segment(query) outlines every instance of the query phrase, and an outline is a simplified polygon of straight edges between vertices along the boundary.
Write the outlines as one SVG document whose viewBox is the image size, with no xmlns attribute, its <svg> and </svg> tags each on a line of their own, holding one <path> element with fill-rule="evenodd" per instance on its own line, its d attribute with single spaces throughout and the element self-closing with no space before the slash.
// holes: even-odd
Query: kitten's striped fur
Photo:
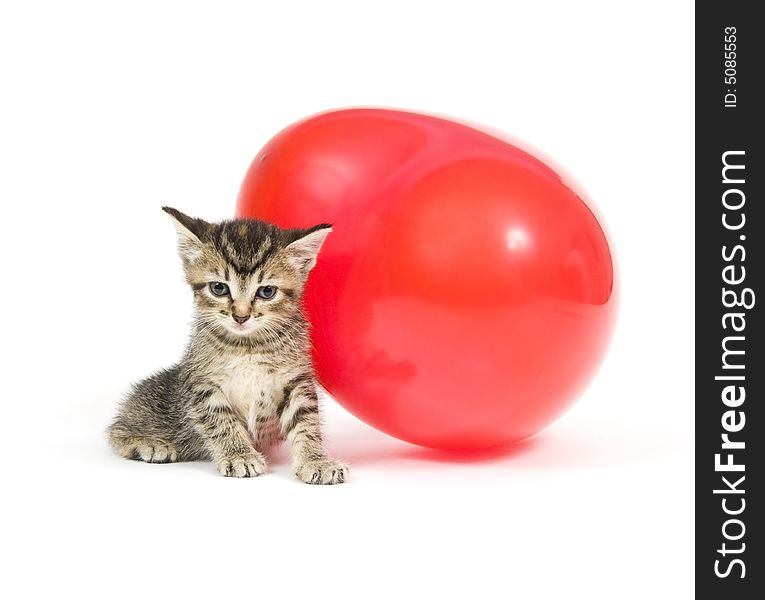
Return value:
<svg viewBox="0 0 765 600">
<path fill-rule="evenodd" d="M 250 477 L 262 474 L 267 468 L 262 451 L 282 438 L 291 444 L 294 472 L 303 482 L 321 484 L 343 483 L 348 475 L 347 465 L 329 457 L 323 447 L 314 374 L 310 358 L 308 328 L 301 306 L 303 286 L 330 227 L 326 224 L 303 230 L 284 230 L 256 220 L 227 221 L 211 224 L 165 207 L 177 228 L 179 253 L 183 262 L 187 282 L 193 290 L 195 311 L 190 342 L 179 365 L 157 372 L 135 385 L 124 401 L 107 434 L 115 451 L 124 457 L 154 462 L 212 459 L 223 476 Z M 230 293 L 224 297 L 215 296 L 209 287 L 211 282 L 227 283 Z M 262 286 L 277 287 L 276 295 L 268 301 L 255 295 Z"/>
</svg>

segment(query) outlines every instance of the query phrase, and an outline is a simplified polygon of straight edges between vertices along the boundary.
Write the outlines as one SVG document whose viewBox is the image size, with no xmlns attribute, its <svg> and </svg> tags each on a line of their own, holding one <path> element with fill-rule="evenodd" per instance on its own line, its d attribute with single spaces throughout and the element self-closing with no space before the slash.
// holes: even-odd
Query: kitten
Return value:
<svg viewBox="0 0 765 600">
<path fill-rule="evenodd" d="M 291 444 L 294 474 L 305 483 L 332 484 L 344 482 L 348 475 L 347 465 L 328 456 L 323 447 L 314 372 L 310 361 L 308 326 L 300 306 L 303 287 L 310 270 L 315 265 L 317 253 L 332 227 L 324 224 L 307 229 L 284 230 L 257 220 L 238 220 L 212 224 L 164 206 L 177 228 L 178 248 L 187 281 L 193 291 L 195 309 L 191 339 L 179 364 L 155 373 L 135 385 L 120 407 L 119 413 L 107 432 L 112 446 L 120 456 L 151 462 L 168 462 L 212 459 L 221 474 L 231 477 L 254 477 L 266 471 L 266 461 L 262 452 L 279 439 L 286 439 Z"/>
</svg>

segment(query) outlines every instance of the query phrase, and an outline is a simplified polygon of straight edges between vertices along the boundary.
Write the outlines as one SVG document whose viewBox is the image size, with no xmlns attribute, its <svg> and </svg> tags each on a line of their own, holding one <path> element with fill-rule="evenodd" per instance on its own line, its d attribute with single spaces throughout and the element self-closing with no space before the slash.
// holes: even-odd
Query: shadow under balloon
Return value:
<svg viewBox="0 0 765 600">
<path fill-rule="evenodd" d="M 334 435 L 328 437 L 328 446 L 331 453 L 356 466 L 395 464 L 397 468 L 416 468 L 424 463 L 463 464 L 486 464 L 515 461 L 521 458 L 541 443 L 538 437 L 529 438 L 507 446 L 484 449 L 460 450 L 448 450 L 428 448 L 411 444 L 373 432 L 369 435 Z"/>
<path fill-rule="evenodd" d="M 681 437 L 666 433 L 650 432 L 651 443 L 646 445 L 646 433 L 637 431 L 606 433 L 569 429 L 555 428 L 506 446 L 476 450 L 441 450 L 417 446 L 388 437 L 375 431 L 339 432 L 327 437 L 330 452 L 357 467 L 389 465 L 409 470 L 425 468 L 429 465 L 497 465 L 519 470 L 569 470 L 606 468 L 660 462 L 670 455 L 682 452 L 684 447 Z"/>
</svg>

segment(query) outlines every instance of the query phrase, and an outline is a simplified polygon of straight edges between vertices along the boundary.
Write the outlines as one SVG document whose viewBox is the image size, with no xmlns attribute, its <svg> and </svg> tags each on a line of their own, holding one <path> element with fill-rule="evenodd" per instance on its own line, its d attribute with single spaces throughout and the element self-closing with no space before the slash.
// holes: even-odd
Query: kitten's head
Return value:
<svg viewBox="0 0 765 600">
<path fill-rule="evenodd" d="M 330 225 L 322 224 L 306 229 L 281 229 L 273 225 L 255 220 L 238 220 L 213 223 L 190 217 L 172 208 L 162 207 L 175 223 L 178 237 L 178 251 L 183 263 L 186 279 L 194 292 L 196 314 L 202 325 L 239 339 L 264 335 L 301 315 L 301 299 L 306 278 L 316 262 L 317 253 L 331 229 Z"/>
</svg>

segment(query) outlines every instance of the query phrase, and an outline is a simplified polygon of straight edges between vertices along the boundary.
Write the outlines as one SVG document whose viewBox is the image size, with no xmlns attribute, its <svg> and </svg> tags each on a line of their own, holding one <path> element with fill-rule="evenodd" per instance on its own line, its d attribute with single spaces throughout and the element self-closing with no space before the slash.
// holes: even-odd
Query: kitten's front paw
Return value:
<svg viewBox="0 0 765 600">
<path fill-rule="evenodd" d="M 228 458 L 217 462 L 217 467 L 221 475 L 228 477 L 244 478 L 247 477 L 255 477 L 264 473 L 267 467 L 264 457 L 258 454 L 249 456 Z"/>
<path fill-rule="evenodd" d="M 295 469 L 295 473 L 298 478 L 304 482 L 310 484 L 321 484 L 328 485 L 342 483 L 347 480 L 349 472 L 348 466 L 342 462 L 328 457 L 322 459 L 303 462 L 297 465 Z"/>
</svg>

